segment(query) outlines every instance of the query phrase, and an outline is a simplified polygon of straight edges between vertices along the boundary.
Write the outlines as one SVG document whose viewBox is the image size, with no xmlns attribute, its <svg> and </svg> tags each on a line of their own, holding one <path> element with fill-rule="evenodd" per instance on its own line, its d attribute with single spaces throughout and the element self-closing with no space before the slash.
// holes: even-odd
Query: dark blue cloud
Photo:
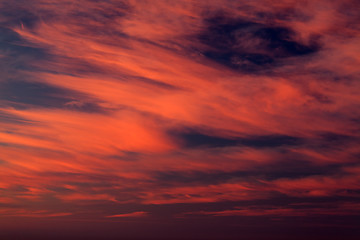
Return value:
<svg viewBox="0 0 360 240">
<path fill-rule="evenodd" d="M 238 144 L 238 141 L 235 139 L 226 138 L 218 136 L 211 136 L 199 133 L 200 132 L 185 132 L 181 133 L 176 134 L 179 139 L 183 142 L 185 148 L 186 147 L 191 147 L 189 148 L 196 147 L 221 147 L 234 146 Z"/>
<path fill-rule="evenodd" d="M 267 135 L 259 136 L 237 137 L 224 137 L 220 136 L 208 135 L 196 130 L 186 130 L 181 132 L 177 131 L 169 133 L 183 143 L 184 147 L 192 148 L 201 147 L 217 148 L 218 147 L 242 146 L 258 148 L 276 147 L 285 146 L 299 145 L 303 144 L 303 140 L 300 138 L 291 136 L 283 135 Z"/>
<path fill-rule="evenodd" d="M 21 69 L 26 69 L 31 70 L 32 65 L 30 64 L 34 61 L 39 61 L 47 59 L 51 59 L 51 56 L 46 49 L 32 46 L 33 45 L 23 39 L 15 32 L 5 27 L 0 27 L 0 52 L 4 57 L 0 60 L 1 64 L 0 71 L 4 73 L 14 71 Z M 8 78 L 8 76 L 3 74 L 2 78 Z"/>
<path fill-rule="evenodd" d="M 315 53 L 321 49 L 316 37 L 312 37 L 309 41 L 310 43 L 306 45 L 297 41 L 294 31 L 288 27 L 282 26 L 275 26 L 268 24 L 240 19 L 234 19 L 223 14 L 219 14 L 211 17 L 205 20 L 206 27 L 203 32 L 197 38 L 206 46 L 202 52 L 205 56 L 215 61 L 225 65 L 231 68 L 247 72 L 256 72 L 260 70 L 265 70 L 279 65 L 281 60 L 286 58 L 303 56 Z"/>
<path fill-rule="evenodd" d="M 322 139 L 324 143 L 331 144 L 342 145 L 346 144 L 350 142 L 356 141 L 358 140 L 356 137 L 343 134 L 340 134 L 331 132 L 328 132 L 320 134 L 320 136 Z"/>
<path fill-rule="evenodd" d="M 256 182 L 259 180 L 264 180 L 269 181 L 282 178 L 293 179 L 297 179 L 312 176 L 332 176 L 340 173 L 343 165 L 339 164 L 335 164 L 323 166 L 312 165 L 312 164 L 306 161 L 293 159 L 285 159 L 287 160 L 282 160 L 275 163 L 267 164 L 262 164 L 261 166 L 255 165 L 249 169 L 245 170 L 229 171 L 225 172 L 219 171 L 206 172 L 194 171 L 188 172 L 180 171 L 154 172 L 154 178 L 158 180 L 158 182 L 166 186 L 178 186 L 179 184 L 190 185 L 194 185 L 203 184 L 208 185 L 225 183 L 234 180 L 240 180 L 247 182 Z M 223 161 L 227 161 L 224 159 L 219 159 L 219 165 Z M 238 160 L 242 162 L 242 159 Z"/>
<path fill-rule="evenodd" d="M 71 98 L 71 94 L 64 89 L 57 88 L 43 83 L 37 83 L 31 82 L 19 81 L 13 80 L 15 81 L 7 81 L 2 84 L 1 95 L 1 100 L 5 100 L 17 103 L 22 103 L 47 107 L 59 107 L 64 106 L 64 104 L 72 100 Z"/>
<path fill-rule="evenodd" d="M 295 33 L 291 29 L 284 27 L 271 27 L 265 26 L 254 32 L 254 37 L 262 39 L 266 43 L 265 48 L 267 50 L 276 58 L 299 56 L 305 55 L 317 52 L 319 49 L 319 47 L 315 41 L 315 38 L 309 45 L 305 45 L 295 41 L 294 38 Z"/>
<path fill-rule="evenodd" d="M 41 19 L 40 15 L 35 12 L 31 7 L 29 3 L 29 1 L 21 0 L 17 0 L 15 1 L 8 1 L 2 2 L 2 9 L 0 14 L 1 18 L 0 26 L 5 26 L 10 27 L 23 25 L 25 27 L 30 28 L 34 28 L 41 20 Z M 48 15 L 49 18 L 52 15 Z M 46 16 L 41 16 L 44 17 Z"/>
<path fill-rule="evenodd" d="M 302 145 L 302 140 L 301 138 L 285 135 L 277 135 L 275 134 L 273 135 L 255 136 L 247 138 L 241 138 L 238 140 L 240 144 L 240 145 L 258 148 L 267 147 L 277 147 L 285 145 L 286 146 Z"/>
<path fill-rule="evenodd" d="M 6 81 L 2 83 L 2 87 L 0 90 L 0 100 L 6 100 L 9 106 L 17 107 L 32 106 L 58 108 L 64 108 L 78 111 L 91 112 L 106 112 L 106 109 L 101 108 L 96 102 L 91 100 L 83 94 L 70 90 L 65 89 L 52 86 L 42 83 L 22 81 L 13 80 L 11 81 Z M 84 99 L 89 99 L 89 102 L 84 101 Z M 76 104 L 76 100 L 80 102 L 80 104 Z M 75 102 L 74 105 L 70 103 Z"/>
</svg>

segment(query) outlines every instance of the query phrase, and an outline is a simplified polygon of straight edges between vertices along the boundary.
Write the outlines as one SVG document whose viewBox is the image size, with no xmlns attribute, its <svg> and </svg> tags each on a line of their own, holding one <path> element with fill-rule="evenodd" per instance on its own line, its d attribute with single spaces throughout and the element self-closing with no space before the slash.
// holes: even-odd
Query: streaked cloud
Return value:
<svg viewBox="0 0 360 240">
<path fill-rule="evenodd" d="M 107 216 L 107 218 L 119 218 L 134 217 L 143 217 L 147 215 L 149 213 L 145 212 L 133 212 L 131 213 L 117 214 L 115 215 Z"/>
<path fill-rule="evenodd" d="M 204 219 L 255 217 L 262 219 L 270 217 L 288 218 L 321 218 L 342 216 L 352 222 L 359 212 L 357 203 L 360 197 L 359 126 L 360 55 L 359 4 L 354 0 L 319 1 L 269 0 L 243 1 L 146 1 L 41 0 L 0 1 L 0 82 L 0 212 L 5 218 L 60 217 L 80 221 L 114 221 L 118 218 L 129 218 L 142 224 L 142 216 L 157 222 Z"/>
</svg>

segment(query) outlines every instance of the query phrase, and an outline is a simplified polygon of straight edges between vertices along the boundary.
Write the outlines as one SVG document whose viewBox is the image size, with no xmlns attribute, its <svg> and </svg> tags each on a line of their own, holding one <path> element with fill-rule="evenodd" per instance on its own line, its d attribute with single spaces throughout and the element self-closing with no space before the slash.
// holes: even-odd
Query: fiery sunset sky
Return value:
<svg viewBox="0 0 360 240">
<path fill-rule="evenodd" d="M 58 239 L 117 239 L 121 240 L 180 239 L 198 240 L 219 239 L 266 240 L 308 239 L 360 239 L 360 201 L 360 1 L 353 0 L 111 0 L 0 0 L 0 238 L 6 240 Z"/>
</svg>

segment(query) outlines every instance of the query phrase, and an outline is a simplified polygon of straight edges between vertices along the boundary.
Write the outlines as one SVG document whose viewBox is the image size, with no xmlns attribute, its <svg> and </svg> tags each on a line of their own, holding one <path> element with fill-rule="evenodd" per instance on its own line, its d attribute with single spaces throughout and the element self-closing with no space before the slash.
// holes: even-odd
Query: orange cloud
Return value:
<svg viewBox="0 0 360 240">
<path fill-rule="evenodd" d="M 0 81 L 0 204 L 5 207 L 4 216 L 43 217 L 90 215 L 94 218 L 105 215 L 109 218 L 157 216 L 149 208 L 159 209 L 170 205 L 203 206 L 207 204 L 215 210 L 194 212 L 206 216 L 309 216 L 311 211 L 316 215 L 354 215 L 349 210 L 359 198 L 359 92 L 360 34 L 356 1 L 304 1 L 286 0 L 232 1 L 228 0 L 199 2 L 190 0 L 182 1 L 63 1 L 33 0 L 30 5 L 22 1 L 1 2 L 0 23 L 6 27 L 0 29 Z M 278 201 L 279 196 L 290 202 L 320 199 L 330 203 L 341 197 L 338 206 L 332 209 L 310 208 L 303 212 L 292 205 L 257 208 L 248 207 L 231 209 L 222 205 L 250 201 Z M 133 204 L 145 211 L 116 214 L 124 204 Z"/>
</svg>

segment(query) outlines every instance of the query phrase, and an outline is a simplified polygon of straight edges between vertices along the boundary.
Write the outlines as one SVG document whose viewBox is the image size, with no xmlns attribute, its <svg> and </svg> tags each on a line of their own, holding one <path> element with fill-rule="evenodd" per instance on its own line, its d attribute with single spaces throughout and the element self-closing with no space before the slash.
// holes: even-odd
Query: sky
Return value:
<svg viewBox="0 0 360 240">
<path fill-rule="evenodd" d="M 356 0 L 209 0 L 205 1 L 189 0 L 0 0 L 0 238 L 6 240 L 59 239 L 107 239 L 136 240 L 187 239 L 191 240 L 332 239 L 359 239 L 360 201 L 360 2 Z"/>
</svg>

